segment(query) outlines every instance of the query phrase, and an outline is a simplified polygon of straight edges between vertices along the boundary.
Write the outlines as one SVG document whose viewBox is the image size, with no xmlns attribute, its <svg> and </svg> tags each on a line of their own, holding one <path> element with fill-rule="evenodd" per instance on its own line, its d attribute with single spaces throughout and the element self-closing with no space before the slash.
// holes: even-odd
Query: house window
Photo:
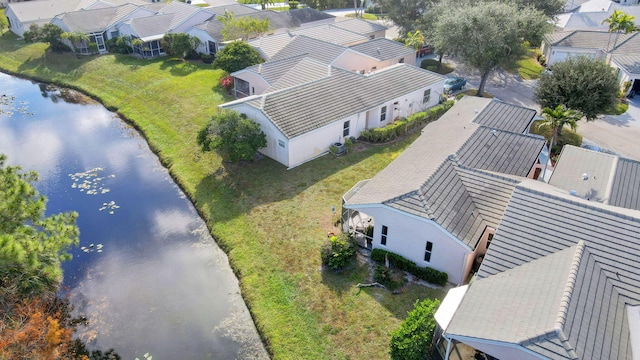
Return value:
<svg viewBox="0 0 640 360">
<path fill-rule="evenodd" d="M 110 37 L 112 39 L 118 38 L 119 36 L 119 32 L 117 31 L 112 31 Z"/>
<path fill-rule="evenodd" d="M 423 96 L 423 104 L 424 104 L 428 103 L 430 99 L 430 95 L 431 89 L 428 89 L 424 91 Z"/>
<path fill-rule="evenodd" d="M 433 244 L 432 242 L 428 241 L 426 243 L 424 259 L 425 262 L 430 262 L 432 252 Z"/>
<path fill-rule="evenodd" d="M 384 225 L 382 226 L 381 241 L 381 245 L 386 245 L 387 243 L 387 241 L 388 227 Z"/>
<path fill-rule="evenodd" d="M 386 118 L 387 106 L 383 106 L 381 109 L 380 116 L 380 120 L 381 122 L 386 120 Z"/>
<path fill-rule="evenodd" d="M 491 243 L 494 236 L 494 234 L 489 234 L 488 237 L 486 245 L 486 249 L 488 249 Z"/>
<path fill-rule="evenodd" d="M 399 59 L 399 63 L 404 63 L 405 61 L 404 57 Z"/>
<path fill-rule="evenodd" d="M 282 140 L 278 140 L 278 145 L 283 148 L 285 147 L 285 142 Z"/>
<path fill-rule="evenodd" d="M 343 127 L 343 137 L 345 137 L 349 136 L 349 133 L 350 121 L 348 120 L 344 122 Z"/>
</svg>

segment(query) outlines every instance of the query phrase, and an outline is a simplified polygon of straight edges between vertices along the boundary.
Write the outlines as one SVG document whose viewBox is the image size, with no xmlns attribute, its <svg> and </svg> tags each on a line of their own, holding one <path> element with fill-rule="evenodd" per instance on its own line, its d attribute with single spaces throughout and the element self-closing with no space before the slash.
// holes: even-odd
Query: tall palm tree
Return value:
<svg viewBox="0 0 640 360">
<path fill-rule="evenodd" d="M 627 14 L 622 11 L 618 10 L 614 10 L 611 16 L 604 20 L 603 20 L 602 24 L 609 24 L 609 32 L 616 34 L 613 45 L 611 49 L 612 54 L 616 46 L 618 41 L 619 36 L 621 33 L 628 34 L 632 32 L 637 30 L 634 20 L 635 20 L 635 16 Z"/>
<path fill-rule="evenodd" d="M 552 131 L 549 147 L 550 150 L 556 146 L 557 140 L 561 133 L 562 128 L 567 124 L 574 132 L 577 128 L 577 122 L 583 117 L 582 113 L 576 110 L 567 108 L 565 105 L 559 105 L 554 109 L 546 107 L 542 110 L 543 121 L 537 126 L 547 125 L 551 127 Z"/>
</svg>

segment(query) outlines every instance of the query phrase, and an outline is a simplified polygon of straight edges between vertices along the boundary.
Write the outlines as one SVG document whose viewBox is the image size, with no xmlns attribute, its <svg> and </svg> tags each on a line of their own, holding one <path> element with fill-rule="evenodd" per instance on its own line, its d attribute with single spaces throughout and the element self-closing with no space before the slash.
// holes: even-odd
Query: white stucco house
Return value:
<svg viewBox="0 0 640 360">
<path fill-rule="evenodd" d="M 520 179 L 538 177 L 541 153 L 546 141 L 540 136 L 527 134 L 536 114 L 535 110 L 484 98 L 464 97 L 438 120 L 425 126 L 421 136 L 406 150 L 372 179 L 361 181 L 343 196 L 343 223 L 350 226 L 349 231 L 360 233 L 369 225 L 373 225 L 373 237 L 364 246 L 383 249 L 400 255 L 423 267 L 427 266 L 448 273 L 450 283 L 465 284 L 470 273 L 476 270 L 490 243 L 513 191 Z"/>
<path fill-rule="evenodd" d="M 439 326 L 436 346 L 445 359 L 459 347 L 468 346 L 499 359 L 637 359 L 640 355 L 640 275 L 637 264 L 640 257 L 638 238 L 640 231 L 640 184 L 636 175 L 640 169 L 640 162 L 566 145 L 563 149 L 549 184 L 527 179 L 516 185 L 503 214 L 494 237 L 475 279 L 469 286 L 453 289 L 443 302 L 435 317 Z"/>
<path fill-rule="evenodd" d="M 405 64 L 398 64 L 371 74 L 360 74 L 335 68 L 323 67 L 324 71 L 329 71 L 329 75 L 312 82 L 306 82 L 258 95 L 249 96 L 235 101 L 220 105 L 221 110 L 234 110 L 245 114 L 260 125 L 267 137 L 268 146 L 259 151 L 265 155 L 290 168 L 297 166 L 327 153 L 332 143 L 343 142 L 345 138 L 356 137 L 365 129 L 384 126 L 393 121 L 395 117 L 408 115 L 436 105 L 443 90 L 444 76 Z"/>
</svg>

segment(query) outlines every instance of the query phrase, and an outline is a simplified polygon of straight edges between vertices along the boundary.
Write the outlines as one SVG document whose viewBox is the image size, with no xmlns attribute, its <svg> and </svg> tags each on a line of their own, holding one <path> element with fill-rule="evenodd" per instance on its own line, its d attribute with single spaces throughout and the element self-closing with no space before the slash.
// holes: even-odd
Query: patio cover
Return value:
<svg viewBox="0 0 640 360">
<path fill-rule="evenodd" d="M 460 304 L 465 295 L 469 285 L 465 285 L 450 289 L 436 312 L 434 316 L 436 321 L 442 330 L 445 332 L 452 318 Z"/>
</svg>

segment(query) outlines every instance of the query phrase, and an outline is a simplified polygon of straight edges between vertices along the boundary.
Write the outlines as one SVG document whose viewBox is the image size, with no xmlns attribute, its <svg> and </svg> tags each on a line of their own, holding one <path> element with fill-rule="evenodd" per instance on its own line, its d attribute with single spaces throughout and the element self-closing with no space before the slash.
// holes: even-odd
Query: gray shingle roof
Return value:
<svg viewBox="0 0 640 360">
<path fill-rule="evenodd" d="M 414 52 L 413 48 L 408 48 L 404 45 L 396 41 L 384 38 L 379 38 L 348 47 L 353 50 L 382 61 L 395 58 L 402 56 L 406 56 L 410 55 Z"/>
<path fill-rule="evenodd" d="M 384 202 L 385 205 L 419 216 L 431 219 L 435 221 L 471 248 L 475 247 L 486 226 L 496 227 L 517 181 L 492 174 L 468 168 L 459 164 L 453 155 L 442 164 L 436 172 L 417 190 L 394 199 Z"/>
<path fill-rule="evenodd" d="M 491 171 L 506 174 L 526 177 L 537 160 L 538 156 L 542 149 L 545 143 L 545 138 L 493 129 L 483 126 L 478 129 L 457 152 L 456 154 L 461 164 L 473 168 Z M 483 112 L 487 110 L 493 104 L 492 102 Z"/>
<path fill-rule="evenodd" d="M 612 52 L 614 54 L 637 55 L 640 54 L 640 37 L 636 31 L 628 36 L 623 37 L 624 34 L 620 35 L 615 48 Z"/>
<path fill-rule="evenodd" d="M 594 31 L 578 30 L 551 44 L 557 46 L 578 48 L 591 49 L 601 49 L 608 52 L 613 45 L 615 35 L 612 36 L 608 31 Z M 630 35 L 621 34 L 618 39 L 618 44 L 622 43 Z"/>
<path fill-rule="evenodd" d="M 284 59 L 305 54 L 310 57 L 324 63 L 329 64 L 335 60 L 340 55 L 346 51 L 346 47 L 306 36 L 297 36 L 269 59 L 272 61 Z"/>
<path fill-rule="evenodd" d="M 414 141 L 409 147 L 384 169 L 371 179 L 358 191 L 348 199 L 348 204 L 376 204 L 414 192 L 440 167 L 443 162 L 466 142 L 473 134 L 478 126 L 472 122 L 477 110 L 486 107 L 492 99 L 473 97 L 463 97 L 454 107 L 447 112 L 438 120 L 427 125 L 423 130 L 423 134 Z M 404 174 L 400 178 L 398 174 Z"/>
<path fill-rule="evenodd" d="M 149 37 L 162 35 L 170 31 L 174 18 L 174 14 L 155 14 L 157 15 L 146 17 L 134 18 L 127 21 L 139 37 L 142 39 Z"/>
<path fill-rule="evenodd" d="M 305 83 L 321 79 L 327 77 L 331 74 L 331 68 L 328 66 L 312 59 L 308 58 L 305 58 L 296 64 L 278 79 L 273 84 L 267 91 L 271 92 L 296 86 Z"/>
<path fill-rule="evenodd" d="M 305 27 L 290 31 L 294 34 L 306 36 L 327 42 L 346 46 L 363 42 L 368 41 L 370 37 L 336 27 L 331 24 L 324 24 L 322 25 Z"/>
<path fill-rule="evenodd" d="M 387 30 L 387 27 L 377 23 L 361 19 L 352 18 L 345 20 L 337 19 L 333 26 L 346 30 L 359 34 L 365 34 Z"/>
<path fill-rule="evenodd" d="M 329 66 L 320 62 L 307 57 L 301 54 L 300 56 L 258 64 L 231 74 L 233 76 L 239 76 L 241 73 L 248 72 L 256 74 L 262 77 L 271 86 L 268 91 L 273 91 L 290 87 L 320 79 L 330 75 L 331 71 Z"/>
<path fill-rule="evenodd" d="M 611 190 L 611 196 L 609 200 L 609 204 L 616 206 L 638 210 L 640 210 L 640 162 L 634 160 L 619 158 L 616 167 Z"/>
<path fill-rule="evenodd" d="M 517 133 L 523 133 L 527 131 L 532 121 L 536 114 L 535 110 L 499 101 L 494 101 L 481 111 L 475 119 L 474 123 L 496 129 L 504 130 Z"/>
<path fill-rule="evenodd" d="M 236 17 L 239 16 L 249 14 L 255 14 L 261 11 L 252 7 L 242 4 L 234 3 L 236 4 L 229 4 L 220 6 L 216 6 L 208 8 L 208 9 L 216 14 L 223 15 L 227 12 L 233 13 Z"/>
<path fill-rule="evenodd" d="M 389 100 L 417 90 L 444 80 L 444 76 L 412 66 L 401 64 L 397 66 L 392 66 L 367 76 L 333 68 L 331 76 L 316 81 L 280 91 L 266 94 L 256 100 L 250 100 L 246 103 L 262 110 L 281 131 L 287 138 L 293 138 L 336 121 L 357 113 L 369 110 Z"/>
<path fill-rule="evenodd" d="M 286 33 L 284 34 L 272 35 L 259 38 L 248 42 L 251 45 L 257 49 L 265 59 L 269 60 L 291 42 L 295 38 L 292 34 Z M 290 57 L 293 56 L 301 54 L 295 54 L 288 56 L 283 56 L 282 58 Z M 213 38 L 220 38 L 219 32 L 221 30 L 221 26 L 216 37 Z"/>
<path fill-rule="evenodd" d="M 640 75 L 640 55 L 626 55 L 614 53 L 612 60 L 621 67 L 628 73 L 634 75 Z"/>
<path fill-rule="evenodd" d="M 571 351 L 561 340 L 555 330 L 559 319 L 563 316 L 563 305 L 568 301 L 567 292 L 571 287 L 571 281 L 583 255 L 584 247 L 582 243 L 565 249 L 490 277 L 477 280 L 470 286 L 447 329 L 447 334 L 466 336 L 503 342 L 527 345 L 533 347 L 540 345 L 541 340 L 547 341 L 552 340 L 558 345 L 553 349 L 557 356 L 551 358 L 572 358 Z"/>
<path fill-rule="evenodd" d="M 570 347 L 574 349 L 579 358 L 590 359 L 627 359 L 631 357 L 630 339 L 624 304 L 640 305 L 640 271 L 637 264 L 640 260 L 640 246 L 638 239 L 640 232 L 640 212 L 587 201 L 570 195 L 550 185 L 531 180 L 525 180 L 516 187 L 478 274 L 479 279 L 489 279 L 499 273 L 507 274 L 508 270 L 561 251 L 582 241 L 588 250 L 590 258 L 580 263 L 561 327 Z M 544 341 L 534 344 L 537 348 L 551 351 L 556 345 Z M 539 273 L 531 271 L 520 281 L 526 281 L 528 277 L 538 277 Z"/>
<path fill-rule="evenodd" d="M 121 20 L 139 8 L 139 6 L 131 4 L 126 4 L 116 7 L 110 7 L 76 11 L 66 13 L 56 16 L 59 18 L 68 26 L 71 32 L 79 32 L 88 33 L 102 31 Z"/>
</svg>

